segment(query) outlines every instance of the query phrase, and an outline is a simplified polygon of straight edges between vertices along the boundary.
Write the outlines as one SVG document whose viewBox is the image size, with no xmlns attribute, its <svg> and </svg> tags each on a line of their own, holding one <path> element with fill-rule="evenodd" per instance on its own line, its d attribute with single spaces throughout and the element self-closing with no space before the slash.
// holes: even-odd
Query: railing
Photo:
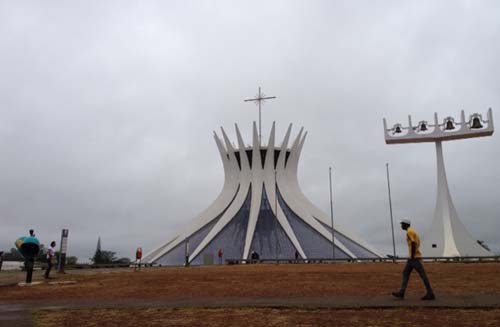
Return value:
<svg viewBox="0 0 500 327">
<path fill-rule="evenodd" d="M 390 257 L 386 257 L 382 258 L 337 258 L 339 259 L 325 258 L 294 259 L 259 259 L 255 260 L 249 259 L 225 259 L 226 264 L 246 264 L 269 263 L 287 264 L 306 263 L 336 263 L 341 262 L 345 263 L 374 262 L 404 262 L 409 258 L 403 257 L 398 257 L 394 258 Z M 489 256 L 485 257 L 422 257 L 421 259 L 425 261 L 436 262 L 493 262 L 500 261 L 500 256 Z"/>
<path fill-rule="evenodd" d="M 409 258 L 403 257 L 398 257 L 394 258 L 390 257 L 385 257 L 383 258 L 340 258 L 336 259 L 328 258 L 320 258 L 298 259 L 291 258 L 287 259 L 260 259 L 256 260 L 248 259 L 225 259 L 225 265 L 250 264 L 321 264 L 344 263 L 381 263 L 404 262 Z M 489 256 L 485 257 L 422 257 L 421 259 L 427 262 L 460 262 L 464 263 L 473 262 L 479 262 L 483 263 L 492 262 L 500 262 L 500 256 Z M 76 269 L 125 268 L 140 268 L 133 263 L 92 264 L 81 264 L 67 265 L 66 270 Z M 145 268 L 158 267 L 170 267 L 172 266 L 146 263 L 142 263 L 141 267 Z M 35 270 L 45 269 L 45 263 L 35 263 Z M 182 267 L 184 265 L 177 265 L 178 267 Z"/>
<path fill-rule="evenodd" d="M 127 268 L 132 266 L 132 263 L 111 263 L 109 264 L 82 264 L 66 265 L 65 268 L 66 270 L 71 269 L 90 269 L 111 268 Z"/>
</svg>

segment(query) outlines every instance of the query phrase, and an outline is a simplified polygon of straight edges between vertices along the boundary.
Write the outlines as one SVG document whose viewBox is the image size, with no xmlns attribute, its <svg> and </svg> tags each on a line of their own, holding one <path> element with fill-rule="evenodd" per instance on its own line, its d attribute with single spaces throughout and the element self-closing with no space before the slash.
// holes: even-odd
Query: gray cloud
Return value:
<svg viewBox="0 0 500 327">
<path fill-rule="evenodd" d="M 411 113 L 415 120 L 431 120 L 434 114 L 458 116 L 460 110 L 485 113 L 492 106 L 496 118 L 499 105 L 500 5 L 494 1 L 433 1 L 339 2 L 323 1 L 225 2 L 183 1 L 153 2 L 56 2 L 48 3 L 4 1 L 0 4 L 0 146 L 3 155 L 0 161 L 0 249 L 11 248 L 16 237 L 35 227 L 43 243 L 59 238 L 60 228 L 70 228 L 70 252 L 84 260 L 92 255 L 99 234 L 104 248 L 132 257 L 136 245 L 149 249 L 162 241 L 211 203 L 223 184 L 223 171 L 211 133 L 222 125 L 235 141 L 233 123 L 238 122 L 248 143 L 251 135 L 251 122 L 257 118 L 256 106 L 243 103 L 261 85 L 267 94 L 279 97 L 264 106 L 264 138 L 274 120 L 281 138 L 288 124 L 293 122 L 295 134 L 302 125 L 309 131 L 298 175 L 305 194 L 328 213 L 328 165 L 334 166 L 335 221 L 390 254 L 391 244 L 384 163 L 390 162 L 395 217 L 411 216 L 422 234 L 430 224 L 435 203 L 435 151 L 432 144 L 384 145 L 381 118 L 387 116 L 389 123 L 404 122 Z M 473 235 L 500 251 L 498 205 L 500 148 L 497 134 L 489 138 L 447 142 L 444 147 L 450 188 L 461 219 Z M 399 253 L 404 251 L 402 234 L 397 230 Z"/>
</svg>

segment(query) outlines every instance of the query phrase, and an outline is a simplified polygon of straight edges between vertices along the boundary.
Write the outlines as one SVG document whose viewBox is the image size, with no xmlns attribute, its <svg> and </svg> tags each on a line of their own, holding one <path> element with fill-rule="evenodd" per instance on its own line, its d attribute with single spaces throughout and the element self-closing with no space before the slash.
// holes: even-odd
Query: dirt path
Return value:
<svg viewBox="0 0 500 327">
<path fill-rule="evenodd" d="M 421 307 L 444 308 L 500 308 L 500 294 L 477 294 L 455 295 L 439 295 L 435 301 L 423 301 L 417 296 L 408 297 L 404 300 L 394 299 L 389 295 L 372 295 L 368 296 L 348 295 L 313 297 L 211 297 L 189 298 L 141 299 L 72 299 L 39 301 L 35 300 L 14 302 L 0 302 L 0 313 L 6 312 L 11 309 L 24 309 L 28 310 L 35 309 L 65 309 L 88 308 L 152 307 L 199 308 L 222 307 L 278 307 L 301 308 L 322 308 L 345 309 L 372 308 L 398 308 Z"/>
</svg>

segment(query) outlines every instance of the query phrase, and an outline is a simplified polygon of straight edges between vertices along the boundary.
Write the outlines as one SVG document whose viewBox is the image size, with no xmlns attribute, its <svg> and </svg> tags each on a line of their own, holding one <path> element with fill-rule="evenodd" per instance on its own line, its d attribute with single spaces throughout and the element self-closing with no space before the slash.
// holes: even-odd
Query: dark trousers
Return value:
<svg viewBox="0 0 500 327">
<path fill-rule="evenodd" d="M 46 277 L 44 278 L 49 278 L 49 275 L 53 265 L 51 259 L 48 259 L 47 262 L 48 265 L 44 275 Z"/>
<path fill-rule="evenodd" d="M 400 292 L 404 294 L 410 277 L 411 272 L 415 269 L 420 276 L 424 284 L 428 294 L 434 294 L 424 268 L 420 259 L 408 259 L 405 267 L 402 274 L 403 276 Z"/>
</svg>

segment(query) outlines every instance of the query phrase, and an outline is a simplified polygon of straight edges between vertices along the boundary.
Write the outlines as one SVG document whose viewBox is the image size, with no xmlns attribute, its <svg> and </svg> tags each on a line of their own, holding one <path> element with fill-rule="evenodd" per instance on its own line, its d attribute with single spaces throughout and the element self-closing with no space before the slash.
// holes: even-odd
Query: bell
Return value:
<svg viewBox="0 0 500 327">
<path fill-rule="evenodd" d="M 479 117 L 475 116 L 474 118 L 473 116 L 471 127 L 469 128 L 474 129 L 479 129 L 483 127 L 483 125 L 482 125 Z"/>
<path fill-rule="evenodd" d="M 396 125 L 393 129 L 393 134 L 397 134 L 402 133 L 402 130 L 400 125 Z"/>
<path fill-rule="evenodd" d="M 455 127 L 452 120 L 450 119 L 451 120 L 447 120 L 445 128 L 445 130 L 451 130 L 455 129 Z"/>
<path fill-rule="evenodd" d="M 419 126 L 419 130 L 422 131 L 426 131 L 428 130 L 427 125 L 425 121 L 421 121 L 423 122 L 420 122 Z"/>
</svg>

